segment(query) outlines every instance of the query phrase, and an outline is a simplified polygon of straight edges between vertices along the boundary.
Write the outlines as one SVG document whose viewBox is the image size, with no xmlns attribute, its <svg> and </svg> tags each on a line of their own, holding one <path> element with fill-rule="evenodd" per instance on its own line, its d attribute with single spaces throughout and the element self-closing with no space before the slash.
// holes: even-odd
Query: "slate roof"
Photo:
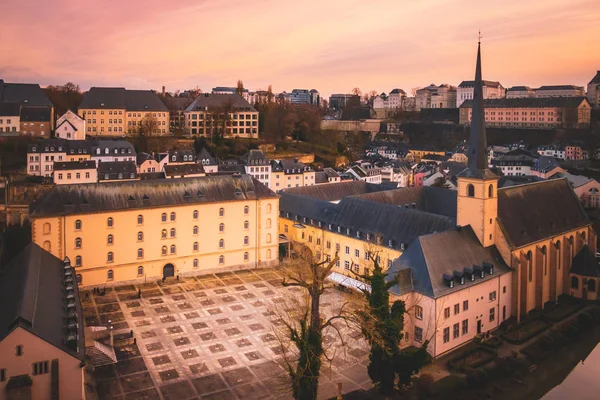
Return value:
<svg viewBox="0 0 600 400">
<path fill-rule="evenodd" d="M 361 233 L 359 239 L 366 240 L 366 233 L 371 234 L 371 241 L 377 240 L 378 235 L 381 239 L 381 244 L 397 249 L 403 249 L 419 236 L 430 233 L 450 229 L 455 226 L 455 219 L 448 217 L 387 204 L 375 203 L 358 198 L 346 197 L 336 204 L 323 200 L 308 198 L 285 191 L 280 198 L 280 216 L 308 224 L 313 219 L 312 225 L 317 225 L 320 220 L 324 229 L 329 229 L 327 225 L 332 224 L 331 230 L 337 232 L 338 227 L 342 228 L 340 233 L 357 239 L 357 232 Z M 349 228 L 351 233 L 346 233 Z M 392 245 L 388 245 L 391 239 Z"/>
<path fill-rule="evenodd" d="M 167 152 L 168 156 L 168 162 L 180 162 L 178 163 L 187 162 L 194 162 L 195 154 L 194 150 L 172 150 Z M 163 158 L 165 153 L 160 153 L 161 159 Z M 175 160 L 173 160 L 173 156 L 175 156 Z M 184 156 L 186 157 L 184 160 Z"/>
<path fill-rule="evenodd" d="M 471 227 L 467 226 L 418 237 L 400 257 L 394 261 L 388 272 L 387 281 L 393 280 L 397 274 L 401 274 L 400 283 L 391 288 L 390 292 L 400 295 L 412 290 L 432 298 L 438 298 L 494 278 L 499 275 L 509 272 L 510 270 L 503 261 L 495 246 L 483 248 Z M 465 268 L 471 268 L 475 265 L 482 266 L 483 262 L 493 264 L 493 275 L 486 274 L 483 278 L 476 277 L 474 281 L 466 279 L 463 285 L 456 283 L 452 289 L 444 280 L 444 274 L 454 276 L 454 272 L 464 273 Z"/>
<path fill-rule="evenodd" d="M 397 88 L 390 91 L 390 94 L 406 94 L 404 90 L 402 89 L 397 89 Z"/>
<path fill-rule="evenodd" d="M 537 98 L 514 98 L 492 99 L 488 99 L 484 100 L 484 108 L 538 108 L 561 107 L 579 107 L 584 100 L 589 103 L 586 97 L 579 96 L 577 97 L 559 97 Z M 460 108 L 472 108 L 472 100 L 466 100 L 461 104 Z"/>
<path fill-rule="evenodd" d="M 99 162 L 97 167 L 98 171 L 98 180 L 101 181 L 107 180 L 126 179 L 135 179 L 137 176 L 137 167 L 134 161 L 112 161 L 110 162 Z"/>
<path fill-rule="evenodd" d="M 581 87 L 580 87 L 572 85 L 545 85 L 535 89 L 536 91 L 553 90 L 579 90 L 583 88 Z"/>
<path fill-rule="evenodd" d="M 170 179 L 162 181 L 142 181 L 138 180 L 80 185 L 62 185 L 56 186 L 30 206 L 30 217 L 69 215 L 81 213 L 89 213 L 124 210 L 135 208 L 142 208 L 161 207 L 182 204 L 199 204 L 213 202 L 248 200 L 252 200 L 260 198 L 277 198 L 276 194 L 271 190 L 249 175 L 243 175 L 238 177 L 226 176 L 212 176 L 193 178 Z"/>
<path fill-rule="evenodd" d="M 207 149 L 206 148 L 202 148 L 198 154 L 196 156 L 196 161 L 209 160 L 207 165 L 217 165 L 218 163 L 217 159 L 209 153 Z"/>
<path fill-rule="evenodd" d="M 77 284 L 72 284 L 74 296 L 76 319 L 79 326 L 78 351 L 72 349 L 65 344 L 66 334 L 67 309 L 65 298 L 65 270 L 63 262 L 34 243 L 30 243 L 16 256 L 0 269 L 0 332 L 0 342 L 17 327 L 21 327 L 47 342 L 82 361 L 85 361 L 85 346 L 84 341 L 82 312 Z"/>
<path fill-rule="evenodd" d="M 449 190 L 437 187 L 424 186 L 420 187 L 413 187 L 382 191 L 357 195 L 349 197 L 376 203 L 386 204 L 408 208 L 412 208 L 426 212 L 456 218 L 457 210 L 457 192 L 453 190 Z"/>
<path fill-rule="evenodd" d="M 190 164 L 186 164 L 170 165 L 168 164 L 164 166 L 164 172 L 166 176 L 175 177 L 179 177 L 183 176 L 204 174 L 205 173 L 204 169 L 201 165 L 194 163 Z"/>
<path fill-rule="evenodd" d="M 301 173 L 307 171 L 311 171 L 311 168 L 304 164 L 295 160 L 284 159 L 282 160 L 271 160 L 272 171 L 283 171 L 287 174 L 288 173 Z"/>
<path fill-rule="evenodd" d="M 482 80 L 482 82 L 483 86 L 496 88 L 502 86 L 499 82 L 495 81 Z M 469 81 L 462 81 L 459 87 L 474 87 L 475 81 L 471 80 Z"/>
<path fill-rule="evenodd" d="M 592 79 L 589 83 L 590 84 L 600 84 L 600 69 L 595 76 Z"/>
<path fill-rule="evenodd" d="M 540 182 L 498 189 L 498 215 L 500 225 L 511 248 L 516 248 L 569 231 L 589 225 L 590 222 L 577 197 L 566 179 L 555 179 Z"/>
<path fill-rule="evenodd" d="M 96 161 L 66 161 L 68 162 L 55 161 L 53 169 L 56 171 L 67 170 L 96 169 Z"/>
<path fill-rule="evenodd" d="M 150 172 L 146 173 L 142 173 L 138 174 L 138 178 L 141 180 L 148 180 L 161 179 L 165 179 L 165 177 L 164 172 Z"/>
<path fill-rule="evenodd" d="M 249 150 L 249 152 L 243 155 L 241 159 L 244 164 L 248 166 L 252 165 L 253 166 L 266 166 L 270 165 L 270 161 L 266 156 L 263 151 L 254 149 L 253 150 Z"/>
<path fill-rule="evenodd" d="M 124 109 L 128 111 L 169 111 L 156 93 L 150 90 L 127 90 L 123 88 L 97 87 L 92 87 L 89 91 L 84 94 L 83 102 L 79 105 L 79 109 Z"/>
<path fill-rule="evenodd" d="M 232 106 L 234 110 L 252 112 L 256 112 L 256 110 L 241 96 L 237 94 L 213 94 L 205 93 L 198 96 L 191 105 L 187 107 L 186 112 L 197 111 L 204 111 L 206 107 L 210 111 L 223 106 L 227 102 L 231 102 Z"/>
<path fill-rule="evenodd" d="M 20 116 L 21 104 L 18 102 L 0 102 L 0 116 L 7 117 L 5 116 L 18 117 Z"/>
<path fill-rule="evenodd" d="M 139 167 L 140 166 L 146 161 L 150 160 L 154 160 L 154 158 L 151 154 L 143 152 L 139 153 L 138 153 L 136 157 L 136 163 Z"/>
<path fill-rule="evenodd" d="M 514 86 L 506 90 L 509 91 L 533 91 L 531 90 L 533 89 L 528 86 Z"/>
<path fill-rule="evenodd" d="M 600 277 L 600 266 L 594 255 L 591 250 L 586 243 L 579 252 L 575 256 L 572 262 L 571 273 L 583 276 L 590 277 Z"/>
<path fill-rule="evenodd" d="M 284 189 L 285 194 L 286 193 L 317 199 L 324 200 L 328 202 L 341 200 L 343 198 L 349 196 L 386 190 L 389 190 L 389 187 L 368 183 L 364 181 L 347 181 L 345 182 L 335 183 L 327 185 L 316 185 L 294 188 Z"/>
<path fill-rule="evenodd" d="M 535 161 L 533 167 L 532 165 L 532 170 L 540 171 L 541 172 L 546 172 L 550 171 L 555 168 L 560 166 L 558 162 L 554 157 L 548 156 L 541 156 Z"/>
<path fill-rule="evenodd" d="M 27 106 L 53 107 L 53 105 L 38 84 L 12 83 L 7 83 L 1 80 L 0 81 L 0 102 L 17 102 Z"/>
<path fill-rule="evenodd" d="M 323 171 L 316 171 L 315 174 L 315 183 L 318 184 L 328 183 L 329 181 L 327 174 Z"/>
<path fill-rule="evenodd" d="M 21 111 L 20 118 L 21 122 L 50 122 L 51 116 L 51 109 L 47 107 L 38 107 L 22 106 Z"/>
</svg>

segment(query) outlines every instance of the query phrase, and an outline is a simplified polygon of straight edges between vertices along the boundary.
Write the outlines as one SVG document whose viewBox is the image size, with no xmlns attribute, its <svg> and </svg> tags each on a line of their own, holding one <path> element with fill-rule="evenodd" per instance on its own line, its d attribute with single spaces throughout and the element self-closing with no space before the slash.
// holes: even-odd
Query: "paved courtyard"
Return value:
<svg viewBox="0 0 600 400">
<path fill-rule="evenodd" d="M 118 364 L 98 367 L 94 373 L 99 399 L 268 399 L 291 398 L 284 354 L 291 358 L 290 352 L 286 351 L 287 341 L 286 329 L 282 319 L 293 303 L 290 299 L 299 298 L 302 292 L 299 288 L 281 287 L 282 275 L 274 269 L 261 269 L 214 274 L 169 281 L 162 285 L 151 283 L 106 288 L 105 296 L 95 295 L 91 292 L 82 292 L 86 325 L 113 325 L 115 333 L 115 346 Z M 343 383 L 343 392 L 372 387 L 366 371 L 368 351 L 360 333 L 339 322 L 338 326 L 347 344 L 344 351 L 333 329 L 327 331 L 324 340 L 328 354 L 336 353 L 331 364 L 325 361 L 320 380 L 320 398 L 329 398 L 337 395 L 337 383 Z M 330 288 L 321 299 L 325 318 L 340 308 L 344 294 Z M 131 329 L 134 333 L 135 343 L 128 337 Z M 142 297 L 137 299 L 138 289 L 142 289 Z"/>
</svg>

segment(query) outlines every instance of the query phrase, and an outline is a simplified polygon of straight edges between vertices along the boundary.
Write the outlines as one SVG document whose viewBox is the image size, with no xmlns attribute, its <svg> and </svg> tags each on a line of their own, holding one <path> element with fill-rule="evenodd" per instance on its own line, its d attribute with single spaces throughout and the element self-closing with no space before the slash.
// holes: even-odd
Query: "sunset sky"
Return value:
<svg viewBox="0 0 600 400">
<path fill-rule="evenodd" d="M 271 83 L 275 92 L 315 88 L 325 95 L 351 91 L 353 87 L 388 92 L 397 86 L 409 92 L 413 87 L 444 83 L 458 85 L 462 79 L 473 79 L 478 29 L 482 30 L 482 48 L 484 79 L 499 80 L 506 88 L 515 85 L 570 84 L 585 85 L 600 68 L 600 0 L 370 0 L 174 0 L 2 0 L 0 6 L 0 78 L 10 82 L 36 82 L 43 86 L 73 81 L 86 90 L 91 86 L 122 86 L 132 89 L 159 89 L 164 84 L 169 92 L 198 86 L 206 91 L 217 85 L 234 85 L 241 78 L 249 90 L 264 89 Z"/>
</svg>

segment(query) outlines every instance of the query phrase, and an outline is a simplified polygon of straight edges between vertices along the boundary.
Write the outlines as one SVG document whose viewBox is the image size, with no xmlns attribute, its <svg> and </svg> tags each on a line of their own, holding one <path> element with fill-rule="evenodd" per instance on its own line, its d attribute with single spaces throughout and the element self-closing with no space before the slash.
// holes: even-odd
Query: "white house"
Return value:
<svg viewBox="0 0 600 400">
<path fill-rule="evenodd" d="M 491 81 L 483 80 L 483 99 L 495 99 L 504 98 L 506 94 L 506 90 L 499 82 L 495 81 Z M 464 101 L 473 99 L 474 87 L 474 81 L 464 81 L 457 87 L 457 96 L 456 107 L 460 107 L 460 106 Z"/>
<path fill-rule="evenodd" d="M 55 134 L 57 138 L 69 140 L 86 140 L 86 121 L 70 110 L 67 111 L 67 112 L 57 119 Z"/>
</svg>

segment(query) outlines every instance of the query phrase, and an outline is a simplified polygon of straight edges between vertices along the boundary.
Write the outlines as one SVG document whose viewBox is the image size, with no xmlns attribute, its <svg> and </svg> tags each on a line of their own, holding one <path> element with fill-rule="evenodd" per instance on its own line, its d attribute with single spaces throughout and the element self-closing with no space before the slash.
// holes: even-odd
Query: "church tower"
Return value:
<svg viewBox="0 0 600 400">
<path fill-rule="evenodd" d="M 497 199 L 498 177 L 488 169 L 486 132 L 485 123 L 485 114 L 483 104 L 483 93 L 481 63 L 481 51 L 479 42 L 477 57 L 472 108 L 471 126 L 468 153 L 468 167 L 458 175 L 457 222 L 459 226 L 471 226 L 483 246 L 487 247 L 495 244 L 495 231 L 498 206 Z"/>
</svg>

